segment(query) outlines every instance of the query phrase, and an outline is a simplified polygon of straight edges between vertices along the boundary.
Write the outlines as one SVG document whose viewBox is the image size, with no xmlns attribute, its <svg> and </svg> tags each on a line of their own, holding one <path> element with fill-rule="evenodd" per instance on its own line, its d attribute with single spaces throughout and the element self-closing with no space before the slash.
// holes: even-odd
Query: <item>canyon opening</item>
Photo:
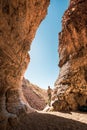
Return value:
<svg viewBox="0 0 87 130">
<path fill-rule="evenodd" d="M 37 111 L 42 109 L 40 104 L 41 104 L 46 96 L 44 91 L 40 90 L 35 86 L 27 80 L 25 82 L 24 75 L 30 61 L 30 57 L 28 53 L 30 50 L 31 44 L 35 36 L 37 30 L 41 22 L 43 21 L 47 14 L 48 8 L 51 2 L 57 3 L 59 0 L 52 0 L 54 1 L 46 0 L 0 0 L 0 130 L 56 130 L 64 130 L 69 129 L 74 130 L 78 128 L 78 130 L 87 130 L 87 10 L 87 0 L 69 0 L 70 3 L 64 14 L 62 18 L 62 27 L 58 36 L 59 42 L 58 48 L 59 58 L 59 65 L 60 69 L 59 71 L 59 75 L 55 83 L 55 88 L 53 88 L 53 92 L 51 105 L 44 111 Z M 42 42 L 46 43 L 43 41 L 49 37 L 45 37 Z M 50 64 L 54 61 L 53 56 Z M 53 16 L 51 23 L 54 19 L 55 13 Z M 55 30 L 53 25 L 53 30 L 47 33 L 49 33 Z M 53 40 L 51 44 L 56 44 Z M 26 87 L 27 84 L 31 87 Z M 31 98 L 34 97 L 35 101 Z M 32 106 L 35 105 L 36 109 Z M 38 58 L 36 56 L 36 61 Z M 43 99 L 40 97 L 43 96 Z M 30 98 L 28 97 L 30 94 Z M 85 114 L 82 113 L 85 112 Z"/>
<path fill-rule="evenodd" d="M 62 22 L 62 17 L 66 9 L 68 8 L 69 2 L 70 1 L 66 0 L 62 3 L 62 1 L 58 0 L 60 1 L 55 0 L 51 0 L 48 8 L 48 12 L 45 18 L 41 23 L 40 26 L 39 26 L 34 39 L 32 43 L 31 48 L 29 54 L 30 52 L 30 62 L 27 70 L 25 74 L 25 78 L 29 80 L 31 83 L 35 84 L 44 89 L 48 89 L 47 88 L 49 84 L 52 88 L 54 88 L 54 84 L 59 74 L 58 75 L 59 71 L 58 64 L 59 60 L 58 51 L 58 34 L 61 30 L 62 29 L 62 25 L 61 20 Z"/>
</svg>

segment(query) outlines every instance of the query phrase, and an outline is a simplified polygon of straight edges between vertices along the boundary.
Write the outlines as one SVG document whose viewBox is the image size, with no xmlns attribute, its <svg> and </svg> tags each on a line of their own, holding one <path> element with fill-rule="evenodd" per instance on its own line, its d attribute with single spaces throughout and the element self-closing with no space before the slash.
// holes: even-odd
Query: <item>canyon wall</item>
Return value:
<svg viewBox="0 0 87 130">
<path fill-rule="evenodd" d="M 59 55 L 59 63 L 60 71 L 59 76 L 55 83 L 55 87 L 53 97 L 54 102 L 53 103 L 54 110 L 79 110 L 77 109 L 81 106 L 87 106 L 87 0 L 71 0 L 68 8 L 65 12 L 62 21 L 62 30 L 59 34 L 59 45 L 58 49 Z"/>
<path fill-rule="evenodd" d="M 35 36 L 36 31 L 38 27 L 41 22 L 45 17 L 47 13 L 47 8 L 49 4 L 49 0 L 0 0 L 0 130 L 5 130 L 9 120 L 11 121 L 12 119 L 10 118 L 14 118 L 19 117 L 20 113 L 22 114 L 24 112 L 30 112 L 34 111 L 29 105 L 23 96 L 21 87 L 22 83 L 22 78 L 23 80 L 24 73 L 27 68 L 30 58 L 28 52 L 30 50 L 30 46 L 32 41 Z"/>
<path fill-rule="evenodd" d="M 37 110 L 43 110 L 45 107 L 48 100 L 47 91 L 44 89 L 43 89 L 36 85 L 31 83 L 30 81 L 24 78 L 23 77 L 22 87 L 23 93 L 25 98 L 31 107 Z"/>
</svg>

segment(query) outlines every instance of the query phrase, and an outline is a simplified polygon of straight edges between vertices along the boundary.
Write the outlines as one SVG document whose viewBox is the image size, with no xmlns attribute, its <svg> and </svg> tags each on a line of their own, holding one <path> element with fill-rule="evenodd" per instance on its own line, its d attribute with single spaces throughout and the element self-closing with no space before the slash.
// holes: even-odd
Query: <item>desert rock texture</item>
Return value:
<svg viewBox="0 0 87 130">
<path fill-rule="evenodd" d="M 59 34 L 59 46 L 58 53 L 59 51 L 59 56 L 60 62 L 59 60 L 60 73 L 58 79 L 56 80 L 54 93 L 53 98 L 53 100 L 55 100 L 53 104 L 54 110 L 79 110 L 77 109 L 81 106 L 87 106 L 87 0 L 71 0 L 70 3 L 69 7 L 66 11 L 63 17 L 62 22 L 62 30 Z"/>
<path fill-rule="evenodd" d="M 0 130 L 6 130 L 7 125 L 9 121 L 9 118 L 14 118 L 12 119 L 19 117 L 18 115 L 19 115 L 22 113 L 30 112 L 34 111 L 29 105 L 25 99 L 22 92 L 22 88 L 21 88 L 23 76 L 26 69 L 30 60 L 28 52 L 30 48 L 31 43 L 35 35 L 37 29 L 42 20 L 44 19 L 47 13 L 47 8 L 49 4 L 49 0 L 0 0 Z"/>
<path fill-rule="evenodd" d="M 22 88 L 22 82 L 24 74 L 29 62 L 30 62 L 30 58 L 28 52 L 30 50 L 30 46 L 35 34 L 38 27 L 41 22 L 45 17 L 47 13 L 47 8 L 49 4 L 49 0 L 0 0 L 0 130 L 78 130 L 87 130 L 87 121 L 81 122 L 78 118 L 75 120 L 71 120 L 74 118 L 67 119 L 64 117 L 60 117 L 57 115 L 52 115 L 44 113 L 37 113 L 29 104 L 23 95 Z M 60 74 L 58 79 L 55 84 L 54 101 L 57 96 L 57 99 L 60 92 L 64 95 L 60 98 L 64 99 L 59 106 L 58 102 L 55 108 L 55 101 L 54 106 L 55 110 L 64 109 L 62 110 L 69 109 L 76 110 L 79 105 L 86 105 L 87 101 L 87 91 L 86 93 L 87 87 L 87 60 L 86 62 L 87 56 L 87 26 L 87 0 L 71 0 L 70 5 L 63 18 L 63 25 L 62 31 L 60 34 L 60 40 L 59 49 L 60 61 L 59 65 L 61 69 L 60 70 Z M 62 109 L 59 107 L 62 106 Z"/>
<path fill-rule="evenodd" d="M 37 110 L 43 110 L 45 107 L 47 103 L 47 91 L 34 84 L 30 83 L 30 81 L 24 78 L 23 77 L 22 87 L 23 93 L 25 98 L 31 107 Z"/>
</svg>

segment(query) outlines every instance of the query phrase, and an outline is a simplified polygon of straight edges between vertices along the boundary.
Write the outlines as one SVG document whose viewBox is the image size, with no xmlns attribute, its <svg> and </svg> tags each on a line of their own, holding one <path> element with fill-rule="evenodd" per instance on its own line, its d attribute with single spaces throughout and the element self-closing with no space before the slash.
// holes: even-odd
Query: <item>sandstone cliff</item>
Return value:
<svg viewBox="0 0 87 130">
<path fill-rule="evenodd" d="M 34 111 L 29 105 L 25 99 L 22 92 L 21 86 L 23 77 L 26 69 L 30 60 L 28 52 L 30 48 L 31 43 L 35 35 L 37 29 L 39 25 L 46 15 L 47 13 L 47 8 L 49 4 L 49 0 L 0 0 L 0 122 L 4 122 L 0 124 L 0 130 L 5 130 L 9 122 L 9 120 L 12 121 L 12 119 L 16 118 L 15 121 L 16 123 L 17 121 L 17 120 L 22 113 L 30 112 Z M 9 124 L 10 126 L 11 124 L 11 123 Z"/>
<path fill-rule="evenodd" d="M 49 4 L 49 0 L 0 0 L 0 130 L 34 130 L 40 129 L 45 130 L 52 129 L 59 129 L 59 125 L 63 126 L 62 125 L 62 121 L 64 122 L 63 129 L 70 129 L 74 130 L 74 126 L 72 129 L 72 121 L 70 121 L 70 126 L 64 127 L 69 120 L 68 120 L 54 116 L 44 114 L 28 114 L 35 111 L 30 107 L 28 103 L 25 99 L 23 95 L 21 86 L 24 74 L 30 60 L 28 53 L 32 41 L 35 35 L 35 33 L 41 21 L 43 20 L 47 13 L 47 8 Z M 62 93 L 63 100 L 59 106 L 58 102 L 55 108 L 55 102 L 53 107 L 58 110 L 59 109 L 73 109 L 71 110 L 77 109 L 78 105 L 86 105 L 87 89 L 87 60 L 86 62 L 87 54 L 87 13 L 86 9 L 87 9 L 87 0 L 71 0 L 70 5 L 63 18 L 63 26 L 62 31 L 60 34 L 60 42 L 59 47 L 60 61 L 59 65 L 61 69 L 60 70 L 60 74 L 58 79 L 55 84 L 55 92 L 56 96 Z M 78 122 L 73 121 L 73 125 L 78 124 L 77 126 L 79 130 L 83 128 L 85 130 L 87 129 L 87 125 L 80 124 L 80 128 Z M 62 108 L 60 108 L 61 104 Z M 52 124 L 50 128 L 51 122 Z M 58 124 L 58 126 L 55 125 Z"/>
<path fill-rule="evenodd" d="M 53 104 L 54 110 L 77 110 L 79 106 L 83 106 L 83 105 L 87 106 L 87 0 L 71 0 L 70 3 L 69 7 L 64 14 L 62 22 L 62 30 L 59 34 L 59 45 L 58 49 L 59 55 L 60 62 L 59 60 L 60 73 L 58 79 L 56 80 L 54 93 L 53 98 L 53 100 L 55 100 Z"/>
<path fill-rule="evenodd" d="M 31 107 L 38 110 L 43 110 L 45 108 L 47 101 L 47 91 L 43 89 L 42 89 L 36 85 L 33 84 L 28 81 L 29 80 L 23 79 L 22 88 L 25 99 L 26 99 Z"/>
</svg>

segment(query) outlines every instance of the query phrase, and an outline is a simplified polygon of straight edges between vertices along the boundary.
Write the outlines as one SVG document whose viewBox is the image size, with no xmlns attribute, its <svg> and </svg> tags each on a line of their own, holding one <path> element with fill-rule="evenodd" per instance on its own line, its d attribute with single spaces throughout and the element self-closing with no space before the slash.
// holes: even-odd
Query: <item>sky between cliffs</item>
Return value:
<svg viewBox="0 0 87 130">
<path fill-rule="evenodd" d="M 58 34 L 61 30 L 62 27 L 61 23 L 62 17 L 69 4 L 69 0 L 51 0 L 50 5 L 48 9 L 48 13 L 46 17 L 42 22 L 39 27 L 36 33 L 36 35 L 32 43 L 30 54 L 31 60 L 27 70 L 25 74 L 25 78 L 29 79 L 30 82 L 34 84 L 36 84 L 40 87 L 46 89 L 48 86 L 49 84 L 53 89 L 54 85 L 54 84 L 58 76 L 59 72 L 58 63 L 59 59 L 57 49 L 58 51 Z"/>
</svg>

